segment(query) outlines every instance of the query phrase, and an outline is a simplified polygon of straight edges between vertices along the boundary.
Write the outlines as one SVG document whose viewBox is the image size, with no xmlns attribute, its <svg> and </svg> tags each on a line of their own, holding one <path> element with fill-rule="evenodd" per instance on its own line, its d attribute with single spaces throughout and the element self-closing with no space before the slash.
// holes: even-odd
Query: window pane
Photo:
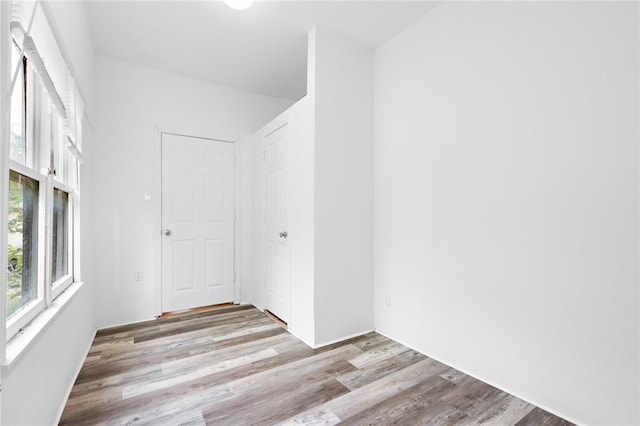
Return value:
<svg viewBox="0 0 640 426">
<path fill-rule="evenodd" d="M 38 215 L 39 193 L 39 182 L 16 172 L 10 170 L 9 197 L 8 246 L 7 315 L 8 319 L 30 302 L 38 298 L 37 290 L 38 254 Z"/>
<path fill-rule="evenodd" d="M 67 192 L 54 188 L 53 205 L 53 215 L 52 238 L 53 242 L 52 259 L 52 283 L 63 277 L 69 273 L 68 268 L 68 228 L 69 196 Z"/>
<path fill-rule="evenodd" d="M 55 179 L 60 182 L 68 185 L 66 165 L 65 158 L 68 152 L 65 145 L 65 138 L 63 137 L 62 126 L 62 121 L 57 112 L 52 111 L 51 120 L 51 132 L 52 160 L 53 166 L 56 171 L 54 178 Z"/>
<path fill-rule="evenodd" d="M 26 164 L 26 144 L 25 119 L 26 115 L 25 100 L 25 90 L 24 61 L 19 61 L 19 55 L 14 48 L 13 55 L 17 58 L 13 58 L 16 63 L 21 63 L 21 68 L 18 74 L 11 98 L 11 112 L 10 135 L 10 158 L 22 164 Z"/>
<path fill-rule="evenodd" d="M 33 161 L 32 168 L 43 174 L 47 174 L 49 166 L 51 168 L 51 147 L 53 139 L 52 134 L 52 128 L 51 101 L 41 82 L 32 86 L 33 94 L 33 102 L 28 96 L 27 100 L 28 106 L 32 106 L 34 134 L 28 144 L 28 151 L 31 150 Z M 28 122 L 32 118 L 28 116 Z"/>
</svg>

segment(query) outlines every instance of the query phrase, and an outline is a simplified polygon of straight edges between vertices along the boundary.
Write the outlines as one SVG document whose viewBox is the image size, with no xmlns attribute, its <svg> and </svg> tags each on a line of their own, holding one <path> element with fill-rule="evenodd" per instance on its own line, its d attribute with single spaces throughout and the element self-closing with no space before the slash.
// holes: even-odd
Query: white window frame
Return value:
<svg viewBox="0 0 640 426">
<path fill-rule="evenodd" d="M 39 185 L 38 197 L 39 203 L 38 207 L 37 298 L 23 307 L 10 318 L 6 318 L 6 342 L 14 337 L 44 310 L 73 283 L 80 266 L 74 262 L 78 221 L 76 217 L 78 190 L 60 181 L 71 178 L 68 168 L 76 166 L 77 158 L 68 151 L 61 127 L 56 127 L 57 137 L 52 140 L 53 117 L 51 94 L 45 95 L 46 89 L 42 84 L 40 72 L 34 69 L 27 57 L 26 83 L 27 85 L 25 127 L 26 148 L 25 165 L 13 160 L 9 160 L 9 169 L 37 181 Z M 54 188 L 68 193 L 67 220 L 67 274 L 53 282 L 52 270 L 53 260 L 53 200 Z M 61 172 L 60 180 L 56 178 L 55 167 L 65 168 Z M 19 43 L 14 37 L 13 43 Z M 6 282 L 3 291 L 7 291 Z M 76 182 L 79 186 L 79 175 Z M 20 87 L 13 90 L 22 90 Z"/>
<path fill-rule="evenodd" d="M 51 284 L 46 277 L 49 267 L 46 251 L 48 237 L 38 235 L 38 250 L 44 249 L 45 260 L 38 263 L 39 296 L 44 295 L 44 307 L 41 301 L 15 312 L 9 322 L 7 318 L 7 273 L 0 274 L 0 364 L 3 368 L 13 364 L 41 333 L 45 333 L 47 325 L 82 288 L 81 275 L 80 230 L 80 165 L 82 161 L 82 125 L 85 119 L 83 99 L 72 70 L 72 64 L 55 24 L 55 18 L 47 2 L 0 1 L 0 94 L 3 99 L 0 108 L 0 186 L 9 189 L 10 169 L 31 178 L 38 177 L 39 187 L 39 207 L 37 215 L 40 228 L 45 224 L 47 208 L 42 202 L 42 197 L 48 198 L 53 183 L 48 187 L 50 162 L 43 158 L 45 147 L 37 146 L 26 154 L 38 162 L 29 162 L 22 167 L 9 162 L 10 120 L 11 106 L 7 104 L 16 70 L 10 59 L 15 39 L 37 74 L 37 78 L 27 77 L 33 83 L 39 78 L 50 98 L 53 107 L 62 119 L 60 129 L 66 139 L 59 147 L 67 159 L 63 184 L 71 196 L 69 210 L 69 228 L 72 233 L 68 245 L 69 261 L 71 265 L 72 283 L 64 290 L 68 280 Z M 8 195 L 0 198 L 0 253 L 6 262 L 8 237 Z M 46 131 L 46 117 L 40 117 L 41 127 L 35 129 L 36 133 Z M 28 131 L 33 132 L 35 126 L 27 124 Z M 27 105 L 28 113 L 33 111 L 33 105 Z M 18 333 L 10 336 L 9 331 Z M 10 322 L 11 330 L 6 326 Z M 42 259 L 43 253 L 37 256 Z"/>
<path fill-rule="evenodd" d="M 40 313 L 47 306 L 44 282 L 46 278 L 45 260 L 46 226 L 45 222 L 46 209 L 45 202 L 46 204 L 47 181 L 46 177 L 27 167 L 13 160 L 9 160 L 9 169 L 39 182 L 38 201 L 38 230 L 37 267 L 37 298 L 33 301 L 22 307 L 13 317 L 6 319 L 7 335 L 7 340 L 14 336 Z M 7 290 L 5 285 L 3 292 Z"/>
<path fill-rule="evenodd" d="M 74 217 L 74 190 L 50 177 L 48 190 L 50 202 L 47 208 L 47 218 L 50 231 L 47 240 L 48 260 L 47 265 L 48 275 L 47 284 L 49 296 L 47 299 L 47 307 L 54 300 L 70 285 L 74 282 L 74 231 L 75 226 Z M 54 282 L 51 273 L 54 259 L 52 258 L 53 248 L 53 195 L 54 189 L 61 190 L 68 194 L 67 219 L 67 274 L 63 276 Z"/>
</svg>

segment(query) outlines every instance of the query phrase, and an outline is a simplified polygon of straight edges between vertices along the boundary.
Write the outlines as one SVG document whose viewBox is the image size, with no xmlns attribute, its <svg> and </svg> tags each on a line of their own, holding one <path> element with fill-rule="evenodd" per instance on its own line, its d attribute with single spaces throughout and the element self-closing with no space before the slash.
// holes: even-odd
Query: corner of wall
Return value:
<svg viewBox="0 0 640 426">
<path fill-rule="evenodd" d="M 315 165 L 314 186 L 315 219 L 314 224 L 314 272 L 315 342 L 335 341 L 373 328 L 373 66 L 373 50 L 319 28 L 315 30 L 313 59 L 314 63 L 314 152 Z"/>
</svg>

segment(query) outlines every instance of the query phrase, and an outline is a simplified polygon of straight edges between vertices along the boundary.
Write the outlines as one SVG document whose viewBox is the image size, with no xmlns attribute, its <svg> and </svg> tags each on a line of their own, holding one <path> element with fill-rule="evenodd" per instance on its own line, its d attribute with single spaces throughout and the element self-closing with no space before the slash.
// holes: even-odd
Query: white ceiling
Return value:
<svg viewBox="0 0 640 426">
<path fill-rule="evenodd" d="M 430 1 L 275 1 L 256 0 L 252 7 L 244 11 L 232 10 L 220 1 L 107 1 L 87 1 L 86 6 L 94 43 L 97 53 L 252 92 L 293 100 L 301 98 L 306 92 L 307 31 L 315 25 L 363 44 L 375 48 L 432 9 L 437 3 Z"/>
</svg>

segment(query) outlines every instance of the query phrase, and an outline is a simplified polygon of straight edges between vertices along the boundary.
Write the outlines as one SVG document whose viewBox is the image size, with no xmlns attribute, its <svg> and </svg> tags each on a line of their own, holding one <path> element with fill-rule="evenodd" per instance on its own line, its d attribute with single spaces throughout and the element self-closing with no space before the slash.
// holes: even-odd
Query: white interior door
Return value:
<svg viewBox="0 0 640 426">
<path fill-rule="evenodd" d="M 163 133 L 162 140 L 162 311 L 167 312 L 233 301 L 234 287 L 234 143 Z"/>
<path fill-rule="evenodd" d="M 266 276 L 266 308 L 287 323 L 290 315 L 290 290 L 289 245 L 290 237 L 287 230 L 287 178 L 288 126 L 285 125 L 266 136 L 265 142 L 265 204 Z"/>
</svg>

